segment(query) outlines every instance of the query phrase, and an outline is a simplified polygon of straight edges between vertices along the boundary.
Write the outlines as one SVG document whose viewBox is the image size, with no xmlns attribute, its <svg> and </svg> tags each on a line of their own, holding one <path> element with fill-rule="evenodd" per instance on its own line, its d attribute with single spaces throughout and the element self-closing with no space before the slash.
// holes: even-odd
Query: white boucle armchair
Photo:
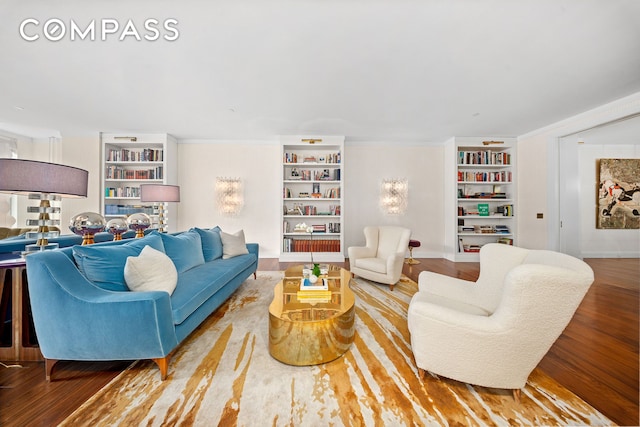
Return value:
<svg viewBox="0 0 640 427">
<path fill-rule="evenodd" d="M 408 309 L 408 325 L 411 337 L 411 346 L 420 375 L 424 379 L 427 371 L 448 378 L 480 386 L 513 390 L 515 398 L 519 397 L 520 389 L 524 387 L 530 374 L 560 335 L 570 321 L 594 279 L 592 269 L 583 261 L 565 254 L 543 250 L 532 250 L 494 243 L 482 247 L 480 253 L 480 273 L 477 282 L 472 282 L 425 271 L 420 273 L 418 281 L 419 291 L 413 296 Z"/>
<path fill-rule="evenodd" d="M 395 226 L 366 226 L 364 230 L 366 246 L 360 247 L 348 247 L 348 253 L 350 270 L 353 274 L 373 281 L 390 285 L 390 290 L 393 291 L 393 287 L 400 280 L 404 259 L 411 235 L 411 231 L 407 228 Z"/>
</svg>

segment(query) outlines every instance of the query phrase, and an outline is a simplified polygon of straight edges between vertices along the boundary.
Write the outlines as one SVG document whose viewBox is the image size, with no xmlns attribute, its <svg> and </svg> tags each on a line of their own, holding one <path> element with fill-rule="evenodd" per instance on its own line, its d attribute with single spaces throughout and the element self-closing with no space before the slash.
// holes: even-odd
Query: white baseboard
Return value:
<svg viewBox="0 0 640 427">
<path fill-rule="evenodd" d="M 640 251 L 628 251 L 622 252 L 618 251 L 612 252 L 587 251 L 583 251 L 581 255 L 584 258 L 640 258 Z"/>
</svg>

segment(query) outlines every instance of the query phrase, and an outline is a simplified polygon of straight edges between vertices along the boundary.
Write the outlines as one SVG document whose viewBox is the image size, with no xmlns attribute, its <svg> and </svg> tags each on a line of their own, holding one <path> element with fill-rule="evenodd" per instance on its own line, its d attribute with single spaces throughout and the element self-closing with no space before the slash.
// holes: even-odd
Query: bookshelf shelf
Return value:
<svg viewBox="0 0 640 427">
<path fill-rule="evenodd" d="M 108 182 L 162 182 L 165 180 L 161 179 L 114 179 L 106 178 L 105 181 Z"/>
<path fill-rule="evenodd" d="M 142 165 L 146 166 L 153 165 L 163 165 L 163 161 L 105 161 L 106 166 L 107 165 Z"/>
<path fill-rule="evenodd" d="M 152 204 L 141 204 L 139 196 L 139 184 L 150 183 L 177 184 L 177 141 L 172 136 L 165 134 L 135 134 L 126 136 L 114 134 L 101 133 L 101 213 L 108 219 L 119 217 L 125 217 L 137 212 L 143 212 L 149 214 L 154 222 L 153 226 L 157 226 L 157 207 Z M 168 226 L 175 225 L 177 221 L 171 220 Z M 169 211 L 176 212 L 175 207 L 171 207 Z"/>
<path fill-rule="evenodd" d="M 514 244 L 517 235 L 515 216 L 516 194 L 515 175 L 515 138 L 479 137 L 455 137 L 446 142 L 445 149 L 446 160 L 445 173 L 451 179 L 446 181 L 445 196 L 445 258 L 455 261 L 479 261 L 479 248 L 486 243 L 495 242 Z M 501 143 L 484 145 L 482 141 L 501 141 Z"/>
<path fill-rule="evenodd" d="M 337 219 L 341 217 L 338 215 L 282 215 L 286 218 L 290 218 L 294 219 L 299 218 L 332 218 Z"/>
<path fill-rule="evenodd" d="M 483 233 L 477 232 L 479 233 L 473 232 L 460 232 L 459 231 L 458 236 L 468 236 L 481 237 L 485 236 L 490 237 L 501 236 L 506 237 L 514 235 L 511 233 Z"/>
<path fill-rule="evenodd" d="M 282 182 L 287 183 L 293 184 L 302 183 L 315 183 L 330 184 L 334 184 L 339 185 L 341 181 L 329 180 L 304 180 L 300 179 L 302 180 L 285 180 Z"/>
<path fill-rule="evenodd" d="M 344 136 L 281 136 L 281 172 L 282 192 L 281 196 L 283 207 L 281 217 L 281 250 L 279 260 L 283 262 L 310 262 L 312 253 L 314 262 L 344 262 L 343 201 Z M 296 226 L 303 224 L 314 229 L 313 233 L 296 231 Z"/>
</svg>

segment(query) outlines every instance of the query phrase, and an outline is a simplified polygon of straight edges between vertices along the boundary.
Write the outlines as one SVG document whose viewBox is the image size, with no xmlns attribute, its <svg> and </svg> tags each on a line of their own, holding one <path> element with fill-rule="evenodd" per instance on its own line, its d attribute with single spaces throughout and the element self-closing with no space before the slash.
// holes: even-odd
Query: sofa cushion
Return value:
<svg viewBox="0 0 640 427">
<path fill-rule="evenodd" d="M 25 240 L 26 238 L 26 233 L 22 234 L 21 234 L 8 237 L 1 239 L 4 242 L 8 241 L 21 240 Z"/>
<path fill-rule="evenodd" d="M 203 255 L 201 239 L 199 234 L 193 230 L 175 235 L 155 232 L 151 233 L 160 235 L 165 248 L 165 252 L 173 262 L 179 274 L 188 270 L 205 262 Z"/>
<path fill-rule="evenodd" d="M 73 256 L 78 268 L 86 278 L 103 289 L 115 291 L 128 291 L 124 277 L 124 267 L 129 256 L 138 256 L 144 247 L 148 245 L 157 250 L 165 252 L 162 240 L 159 235 L 150 235 L 143 238 L 133 240 L 123 244 L 98 244 L 82 246 L 75 246 L 72 248 Z"/>
<path fill-rule="evenodd" d="M 128 288 L 132 291 L 165 291 L 171 295 L 176 287 L 178 275 L 175 266 L 171 260 L 164 252 L 154 249 L 150 246 L 145 246 L 138 256 L 129 256 L 126 262 L 124 272 L 125 281 Z"/>
<path fill-rule="evenodd" d="M 178 282 L 175 290 L 171 297 L 172 312 L 174 324 L 180 324 L 186 319 L 201 305 L 236 276 L 255 262 L 256 258 L 256 254 L 249 254 L 227 259 L 219 259 L 193 268 L 183 273 L 178 276 Z"/>
<path fill-rule="evenodd" d="M 231 234 L 220 231 L 220 235 L 222 243 L 223 255 L 223 259 L 228 259 L 239 255 L 248 254 L 248 250 L 246 246 L 245 237 L 242 229 L 234 234 Z"/>
<path fill-rule="evenodd" d="M 220 235 L 220 228 L 217 226 L 211 229 L 193 228 L 189 231 L 194 230 L 200 235 L 202 243 L 202 249 L 205 262 L 211 261 L 222 257 L 223 253 L 223 247 Z"/>
</svg>

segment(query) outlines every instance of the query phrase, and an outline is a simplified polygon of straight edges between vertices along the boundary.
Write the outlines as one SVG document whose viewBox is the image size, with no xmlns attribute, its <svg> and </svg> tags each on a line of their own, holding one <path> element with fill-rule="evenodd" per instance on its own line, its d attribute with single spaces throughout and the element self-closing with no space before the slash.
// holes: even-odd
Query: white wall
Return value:
<svg viewBox="0 0 640 427">
<path fill-rule="evenodd" d="M 235 232 L 243 228 L 247 241 L 260 243 L 260 257 L 277 257 L 279 253 L 279 228 L 281 201 L 278 197 L 281 192 L 279 180 L 280 172 L 280 148 L 276 141 L 244 141 L 222 142 L 210 141 L 200 142 L 178 141 L 178 182 L 181 187 L 181 201 L 178 205 L 178 230 L 185 230 L 195 226 L 209 228 L 217 225 L 227 232 Z M 244 207 L 237 217 L 227 217 L 220 214 L 216 207 L 216 195 L 214 190 L 216 177 L 238 177 L 242 180 L 244 192 Z"/>
<path fill-rule="evenodd" d="M 60 151 L 59 158 L 51 160 L 55 162 L 88 170 L 88 189 L 86 198 L 63 198 L 61 204 L 61 232 L 64 234 L 70 234 L 69 225 L 70 219 L 77 214 L 84 212 L 100 212 L 100 136 L 98 132 L 94 135 L 90 135 L 79 137 L 65 137 L 60 147 Z"/>
<path fill-rule="evenodd" d="M 409 227 L 412 231 L 411 238 L 421 241 L 421 246 L 413 251 L 414 257 L 442 257 L 444 240 L 444 208 L 443 204 L 444 168 L 444 146 L 431 144 L 417 146 L 409 145 L 398 145 L 394 143 L 366 143 L 350 144 L 346 139 L 345 146 L 346 161 L 345 168 L 345 247 L 364 245 L 363 227 L 367 225 L 399 225 Z M 408 211 L 403 215 L 395 216 L 387 216 L 378 208 L 381 180 L 391 178 L 407 178 L 409 185 Z"/>
<path fill-rule="evenodd" d="M 554 179 L 548 170 L 547 159 L 547 135 L 537 135 L 517 142 L 517 158 L 516 162 L 517 172 L 517 191 L 518 199 L 516 216 L 517 222 L 517 245 L 532 249 L 544 249 L 548 247 L 548 235 L 549 221 L 553 220 L 550 214 L 547 199 L 549 189 L 548 180 Z M 536 218 L 538 213 L 542 213 L 543 219 Z"/>
<path fill-rule="evenodd" d="M 279 141 L 179 141 L 179 182 L 181 186 L 181 202 L 178 207 L 180 230 L 195 226 L 210 227 L 217 225 L 231 232 L 243 228 L 247 240 L 261 243 L 261 257 L 278 257 L 280 249 L 279 229 L 280 211 L 282 207 L 280 179 L 281 165 Z M 443 238 L 443 146 L 413 146 L 360 142 L 351 146 L 347 140 L 345 144 L 345 213 L 345 256 L 347 247 L 364 243 L 363 226 L 371 224 L 395 224 L 408 226 L 413 232 L 412 237 L 421 241 L 422 246 L 413 252 L 416 257 L 441 257 Z M 395 217 L 385 216 L 378 207 L 379 188 L 382 178 L 406 177 L 409 181 L 409 207 L 406 215 Z M 216 176 L 241 177 L 244 187 L 244 208 L 236 218 L 224 217 L 216 211 L 214 185 Z"/>
<path fill-rule="evenodd" d="M 560 170 L 562 166 L 559 160 L 559 144 L 562 137 L 575 134 L 611 122 L 640 113 L 640 92 L 629 96 L 559 122 L 518 137 L 518 227 L 518 244 L 526 248 L 561 250 L 560 217 L 560 199 L 566 195 L 561 192 Z M 536 213 L 543 213 L 544 219 L 536 219 Z"/>
</svg>

